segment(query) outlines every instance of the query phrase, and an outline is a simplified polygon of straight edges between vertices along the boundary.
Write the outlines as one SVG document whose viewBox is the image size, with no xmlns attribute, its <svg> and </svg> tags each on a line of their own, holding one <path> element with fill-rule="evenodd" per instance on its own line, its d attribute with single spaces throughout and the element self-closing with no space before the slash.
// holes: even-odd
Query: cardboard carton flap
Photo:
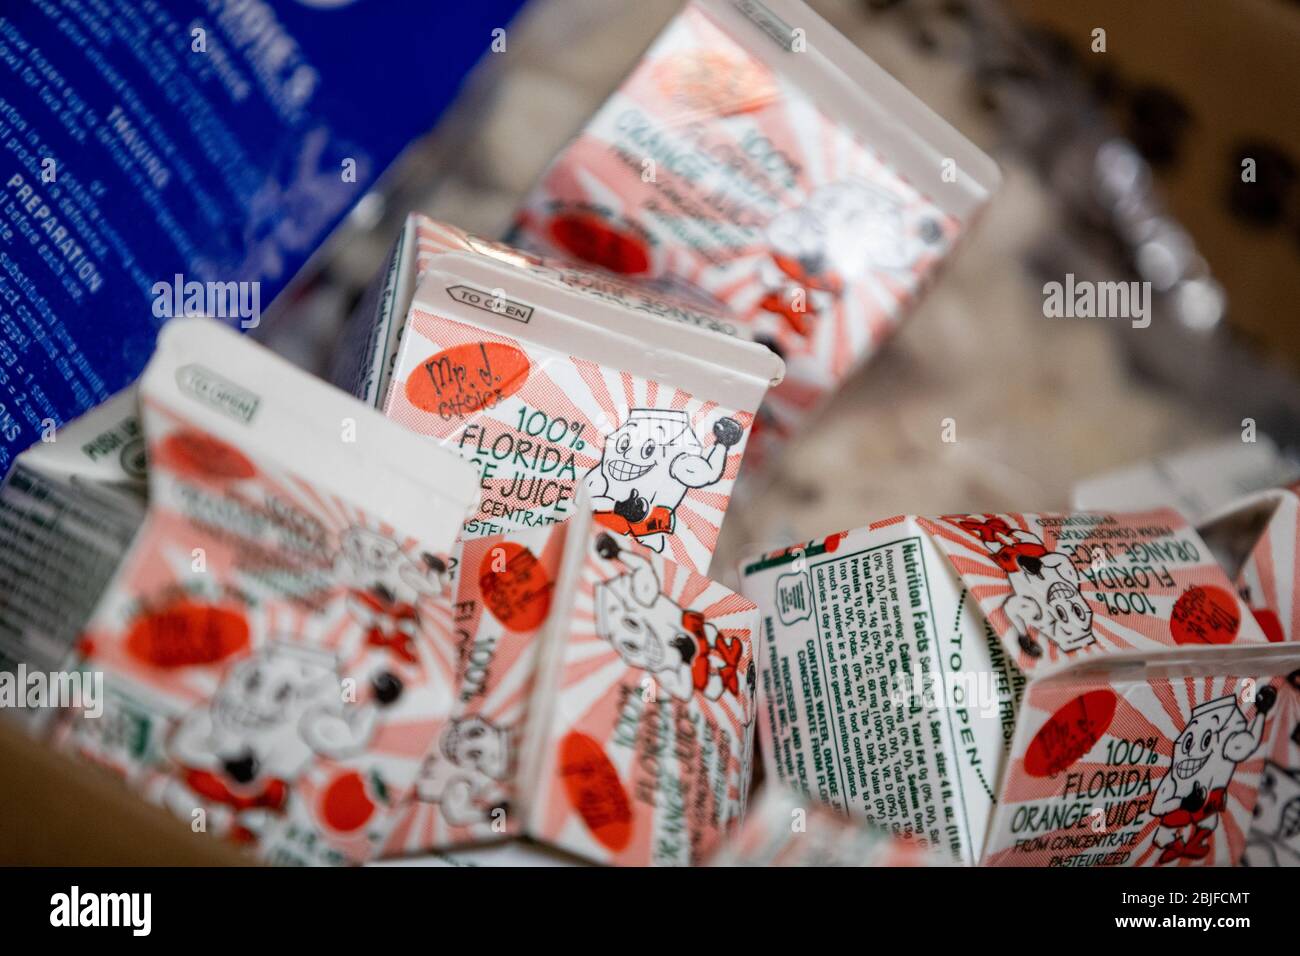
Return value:
<svg viewBox="0 0 1300 956">
<path fill-rule="evenodd" d="M 1037 678 L 1099 655 L 1119 656 L 1178 650 L 1199 653 L 1222 645 L 1267 644 L 1267 640 L 1205 543 L 1174 509 L 1162 509 L 1128 514 L 1004 514 L 954 515 L 918 519 L 918 525 L 933 539 L 1001 639 L 1008 654 L 1024 672 Z"/>
<path fill-rule="evenodd" d="M 563 302 L 568 297 L 523 273 L 515 274 L 492 262 L 440 256 L 416 292 L 413 310 L 463 321 L 536 345 L 655 381 L 671 384 L 706 402 L 729 403 L 746 410 L 756 409 L 772 380 L 781 381 L 783 362 L 761 345 L 662 320 L 601 302 Z M 470 318 L 450 312 L 464 293 L 498 301 L 506 312 L 494 313 L 491 308 L 479 309 Z M 506 313 L 521 311 L 530 317 L 526 323 Z"/>
<path fill-rule="evenodd" d="M 163 327 L 155 354 L 141 381 L 141 401 L 174 409 L 234 445 L 248 447 L 295 470 L 315 476 L 319 484 L 349 501 L 369 501 L 376 517 L 417 534 L 426 542 L 451 544 L 468 508 L 478 499 L 478 473 L 473 464 L 406 429 L 349 396 L 209 319 L 176 319 Z"/>
<path fill-rule="evenodd" d="M 411 306 L 433 314 L 461 317 L 519 339 L 574 354 L 655 380 L 672 382 L 705 399 L 738 402 L 746 408 L 756 408 L 766 390 L 784 380 L 784 363 L 773 351 L 748 339 L 727 317 L 663 295 L 646 287 L 633 287 L 612 276 L 570 268 L 476 237 L 421 216 L 414 216 L 417 236 L 417 286 Z M 545 323 L 533 319 L 535 308 L 547 312 Z"/>
<path fill-rule="evenodd" d="M 799 85 L 830 114 L 845 123 L 894 164 L 908 169 L 918 186 L 951 213 L 964 220 L 981 207 L 1000 184 L 1001 176 L 997 164 L 821 17 L 798 0 L 697 0 L 697 6 L 749 52 Z M 957 182 L 944 182 L 941 173 L 944 159 L 952 159 L 960 172 Z M 796 29 L 802 36 L 808 51 L 793 49 Z"/>
<path fill-rule="evenodd" d="M 470 259 L 498 263 L 513 275 L 523 273 L 556 291 L 572 305 L 610 304 L 681 324 L 751 341 L 748 329 L 735 323 L 728 307 L 710 299 L 699 290 L 693 290 L 693 299 L 667 292 L 645 283 L 630 282 L 617 275 L 591 267 L 576 267 L 565 261 L 541 256 L 471 234 L 418 213 L 408 216 L 401 242 L 413 236 L 414 260 L 414 283 L 419 284 L 431 269 L 435 259 L 450 253 L 462 253 Z M 781 379 L 780 369 L 769 350 L 764 349 L 767 374 L 773 385 Z"/>
<path fill-rule="evenodd" d="M 64 477 L 76 483 L 142 492 L 145 483 L 143 445 L 140 433 L 136 388 L 130 386 L 59 429 L 49 440 L 35 444 L 20 456 L 24 463 L 50 477 Z"/>
</svg>

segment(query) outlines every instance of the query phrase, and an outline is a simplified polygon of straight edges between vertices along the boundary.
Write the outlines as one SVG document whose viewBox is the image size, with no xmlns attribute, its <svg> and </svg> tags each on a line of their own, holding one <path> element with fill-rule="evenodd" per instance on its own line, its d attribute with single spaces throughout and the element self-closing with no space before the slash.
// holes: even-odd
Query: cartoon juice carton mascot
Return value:
<svg viewBox="0 0 1300 956">
<path fill-rule="evenodd" d="M 387 648 L 398 660 L 417 665 L 416 642 L 419 626 L 417 603 L 421 598 L 441 594 L 446 566 L 441 559 L 429 554 L 422 555 L 421 563 L 414 560 L 392 538 L 362 527 L 352 527 L 342 535 L 336 568 L 341 579 L 348 582 L 347 606 L 354 619 L 363 626 L 368 645 Z"/>
<path fill-rule="evenodd" d="M 820 186 L 802 205 L 784 211 L 773 218 L 766 229 L 772 258 L 761 267 L 760 274 L 767 290 L 758 307 L 781 317 L 793 332 L 803 337 L 812 333 L 809 319 L 832 307 L 847 286 L 873 270 L 903 270 L 910 266 L 905 240 L 903 212 L 897 200 L 885 192 L 858 180 L 844 180 Z"/>
<path fill-rule="evenodd" d="M 1021 648 L 1031 657 L 1040 657 L 1043 651 L 1031 632 L 1044 635 L 1061 650 L 1067 653 L 1095 643 L 1092 610 L 1078 588 L 1079 574 L 1066 554 L 1049 550 L 1038 536 L 1026 530 L 1012 527 L 1002 518 L 995 516 L 978 517 L 948 517 L 944 519 L 978 538 L 1006 576 L 1013 592 L 1002 607 L 1016 630 Z"/>
<path fill-rule="evenodd" d="M 1265 765 L 1243 860 L 1244 865 L 1272 867 L 1284 866 L 1293 867 L 1300 866 L 1300 768 L 1290 768 L 1268 761 Z"/>
<path fill-rule="evenodd" d="M 1153 844 L 1163 851 L 1157 861 L 1162 864 L 1185 858 L 1195 860 L 1205 858 L 1212 849 L 1210 841 L 1226 804 L 1228 788 L 1237 765 L 1251 756 L 1260 746 L 1264 731 L 1265 716 L 1277 696 L 1271 687 L 1260 689 L 1256 702 L 1257 712 L 1249 724 L 1232 694 L 1200 704 L 1194 708 L 1186 725 L 1175 741 L 1170 768 L 1159 785 L 1151 804 L 1151 812 L 1160 821 L 1153 835 Z"/>
<path fill-rule="evenodd" d="M 169 754 L 180 767 L 179 780 L 168 792 L 167 803 L 186 817 L 197 806 L 207 806 L 219 831 L 229 824 L 234 839 L 253 842 L 259 825 L 271 815 L 285 812 L 293 783 L 317 755 L 340 760 L 363 751 L 376 725 L 377 711 L 373 705 L 345 706 L 340 672 L 333 655 L 278 641 L 234 665 L 226 674 L 212 699 L 184 716 L 168 743 Z"/>
<path fill-rule="evenodd" d="M 729 449 L 742 439 L 741 424 L 728 417 L 719 418 L 712 426 L 715 442 L 706 455 L 685 410 L 632 408 L 626 421 L 607 437 L 600 462 L 586 477 L 592 495 L 596 521 L 616 533 L 631 536 L 658 553 L 663 551 L 667 534 L 674 533 L 676 509 L 690 490 L 706 487 L 719 481 L 723 474 Z"/>
<path fill-rule="evenodd" d="M 700 612 L 685 609 L 664 594 L 655 568 L 645 556 L 620 548 L 613 537 L 604 533 L 597 538 L 596 549 L 605 560 L 620 560 L 629 570 L 595 586 L 596 632 L 611 644 L 626 664 L 648 671 L 673 698 L 688 701 L 696 691 L 713 701 L 728 693 L 739 697 L 739 665 L 744 648 L 738 639 L 725 640 Z M 744 678 L 752 685 L 755 679 L 752 663 Z"/>
<path fill-rule="evenodd" d="M 438 804 L 445 819 L 454 826 L 469 826 L 490 819 L 494 810 L 506 808 L 505 785 L 510 775 L 510 742 L 508 732 L 476 714 L 452 722 L 442 735 L 438 752 L 430 757 L 417 784 L 417 797 L 424 802 Z"/>
</svg>

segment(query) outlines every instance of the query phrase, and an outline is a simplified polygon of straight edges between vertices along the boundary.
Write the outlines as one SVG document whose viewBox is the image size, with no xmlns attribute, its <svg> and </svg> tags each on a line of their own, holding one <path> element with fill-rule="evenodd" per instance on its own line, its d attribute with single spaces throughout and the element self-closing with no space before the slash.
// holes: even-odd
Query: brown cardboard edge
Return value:
<svg viewBox="0 0 1300 956">
<path fill-rule="evenodd" d="M 256 860 L 208 835 L 192 833 L 184 822 L 139 798 L 106 771 L 55 752 L 27 735 L 15 722 L 0 718 L 0 767 L 4 767 L 0 793 L 0 866 L 252 866 Z"/>
</svg>

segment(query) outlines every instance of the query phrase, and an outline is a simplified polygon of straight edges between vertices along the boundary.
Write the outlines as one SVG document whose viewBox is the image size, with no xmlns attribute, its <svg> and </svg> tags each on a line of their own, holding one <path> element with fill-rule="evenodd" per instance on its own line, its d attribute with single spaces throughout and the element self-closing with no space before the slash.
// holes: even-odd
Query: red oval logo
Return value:
<svg viewBox="0 0 1300 956">
<path fill-rule="evenodd" d="M 598 841 L 613 852 L 620 852 L 630 842 L 632 831 L 632 817 L 630 803 L 614 766 L 596 741 L 585 734 L 574 732 L 567 735 L 561 743 L 559 772 L 570 801 Z"/>
<path fill-rule="evenodd" d="M 530 366 L 527 355 L 519 349 L 501 343 L 477 342 L 453 347 L 437 353 L 427 359 L 409 375 L 405 385 L 406 398 L 416 407 L 447 420 L 466 418 L 492 408 L 505 398 L 520 390 L 527 381 Z"/>
<path fill-rule="evenodd" d="M 149 613 L 134 622 L 126 639 L 127 650 L 133 657 L 156 667 L 169 668 L 213 664 L 247 650 L 249 646 L 249 626 L 242 614 L 231 609 L 185 601 L 181 601 L 162 610 Z"/>
<path fill-rule="evenodd" d="M 341 833 L 355 832 L 365 826 L 373 816 L 377 808 L 375 803 L 368 794 L 364 779 L 357 771 L 347 771 L 334 777 L 326 787 L 319 800 L 319 815 L 330 828 Z"/>
<path fill-rule="evenodd" d="M 485 606 L 501 624 L 511 631 L 532 631 L 543 622 L 550 608 L 552 585 L 545 568 L 530 550 L 514 542 L 501 542 L 488 549 L 479 572 L 479 586 Z"/>
<path fill-rule="evenodd" d="M 559 216 L 551 220 L 549 230 L 551 239 L 578 259 L 598 265 L 612 272 L 623 274 L 641 274 L 649 270 L 649 256 L 645 245 L 637 238 L 609 225 L 606 221 L 591 213 L 572 213 Z"/>
<path fill-rule="evenodd" d="M 1174 641 L 1179 645 L 1194 644 L 1227 644 L 1235 640 L 1241 621 L 1236 600 L 1228 591 L 1219 587 L 1208 585 L 1191 587 L 1178 598 L 1171 614 L 1170 629 Z"/>
<path fill-rule="evenodd" d="M 1064 771 L 1087 753 L 1106 732 L 1113 718 L 1118 702 L 1116 694 L 1107 688 L 1083 694 L 1060 708 L 1037 732 L 1027 748 L 1023 763 L 1026 774 L 1036 777 L 1049 777 Z"/>
<path fill-rule="evenodd" d="M 184 428 L 165 437 L 151 452 L 151 459 L 155 464 L 175 471 L 187 477 L 199 479 L 208 478 L 223 480 L 244 480 L 256 476 L 256 468 L 252 461 L 235 447 L 204 432 Z"/>
</svg>

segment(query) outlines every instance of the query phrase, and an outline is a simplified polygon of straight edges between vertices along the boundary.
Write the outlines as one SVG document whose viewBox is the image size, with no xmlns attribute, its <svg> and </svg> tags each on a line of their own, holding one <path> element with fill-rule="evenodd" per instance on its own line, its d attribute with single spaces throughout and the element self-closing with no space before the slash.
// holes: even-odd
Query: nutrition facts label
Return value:
<svg viewBox="0 0 1300 956">
<path fill-rule="evenodd" d="M 142 510 L 123 503 L 115 506 L 69 484 L 50 479 L 20 463 L 0 490 L 0 579 L 6 583 L 0 598 L 0 671 L 12 671 L 20 662 L 37 669 L 52 670 L 61 666 L 139 526 Z"/>
<path fill-rule="evenodd" d="M 908 830 L 959 854 L 970 840 L 956 773 L 944 745 L 949 714 L 933 705 L 943 676 L 937 673 L 936 622 L 919 538 L 906 538 L 844 555 L 829 555 L 810 561 L 807 569 L 781 574 L 777 580 L 777 612 L 786 636 L 795 628 L 807 639 L 791 654 L 792 643 L 768 641 L 764 683 L 770 704 L 768 718 L 781 777 L 840 809 L 856 811 L 895 830 Z"/>
</svg>

